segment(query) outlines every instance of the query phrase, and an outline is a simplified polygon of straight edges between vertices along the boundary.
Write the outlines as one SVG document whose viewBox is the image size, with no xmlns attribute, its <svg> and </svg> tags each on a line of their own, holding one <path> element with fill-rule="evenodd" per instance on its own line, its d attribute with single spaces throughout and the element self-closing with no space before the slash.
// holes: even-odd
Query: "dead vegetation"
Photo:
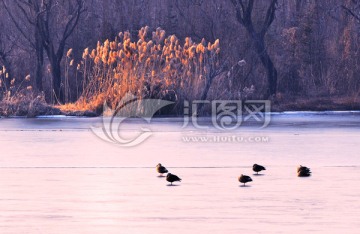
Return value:
<svg viewBox="0 0 360 234">
<path fill-rule="evenodd" d="M 81 61 L 76 68 L 82 75 L 83 85 L 83 91 L 77 102 L 59 106 L 64 111 L 87 110 L 100 111 L 105 101 L 114 110 L 126 93 L 130 93 L 140 100 L 147 98 L 156 99 L 161 99 L 175 102 L 172 112 L 178 114 L 182 108 L 182 103 L 186 100 L 190 101 L 206 99 L 209 89 L 214 78 L 221 73 L 219 58 L 220 48 L 219 39 L 212 43 L 203 40 L 199 43 L 193 42 L 191 38 L 186 38 L 184 44 L 174 35 L 166 37 L 165 31 L 160 28 L 150 34 L 148 27 L 142 27 L 139 32 L 137 40 L 132 40 L 129 32 L 120 33 L 113 42 L 108 40 L 102 43 L 98 42 L 97 47 L 92 50 L 86 48 L 83 53 Z M 71 57 L 71 48 L 66 56 Z"/>
</svg>

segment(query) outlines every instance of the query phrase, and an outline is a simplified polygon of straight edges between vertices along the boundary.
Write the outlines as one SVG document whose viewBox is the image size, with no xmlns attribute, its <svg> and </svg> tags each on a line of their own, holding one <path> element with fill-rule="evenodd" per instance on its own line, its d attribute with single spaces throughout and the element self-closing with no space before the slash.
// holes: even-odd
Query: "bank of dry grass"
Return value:
<svg viewBox="0 0 360 234">
<path fill-rule="evenodd" d="M 301 97 L 283 98 L 277 99 L 272 102 L 272 111 L 278 112 L 289 111 L 344 111 L 355 110 L 360 111 L 360 96 L 345 97 L 347 96 L 334 96 L 332 97 L 319 97 L 305 98 Z"/>
<path fill-rule="evenodd" d="M 6 68 L 4 66 L 0 72 L 0 116 L 6 117 L 13 116 L 22 116 L 33 117 L 41 115 L 57 115 L 62 113 L 58 108 L 53 107 L 46 102 L 44 93 L 38 93 L 34 91 L 31 85 L 32 81 L 30 75 L 28 75 L 23 79 L 18 81 L 16 78 L 11 78 L 7 72 Z"/>
<path fill-rule="evenodd" d="M 139 31 L 137 40 L 133 40 L 129 32 L 120 33 L 118 37 L 112 41 L 107 40 L 102 43 L 98 42 L 97 46 L 94 50 L 85 49 L 81 61 L 77 67 L 78 73 L 82 74 L 83 88 L 81 96 L 75 103 L 63 105 L 58 108 L 64 111 L 83 111 L 87 110 L 96 111 L 100 110 L 105 102 L 114 110 L 125 95 L 130 93 L 140 100 L 148 98 L 168 100 L 176 103 L 174 109 L 175 113 L 181 112 L 183 100 L 200 100 L 204 93 L 206 85 L 213 76 L 219 65 L 219 56 L 220 50 L 219 39 L 212 43 L 203 40 L 198 44 L 187 37 L 183 43 L 174 35 L 166 37 L 165 31 L 159 28 L 150 34 L 148 26 Z M 69 62 L 73 64 L 71 57 L 72 50 L 70 49 L 67 54 Z"/>
<path fill-rule="evenodd" d="M 60 110 L 46 103 L 45 98 L 43 94 L 36 94 L 31 91 L 23 90 L 15 95 L 8 99 L 4 99 L 0 101 L 0 116 L 6 117 L 13 116 L 19 116 L 34 117 L 44 115 L 57 115 L 62 114 Z"/>
</svg>

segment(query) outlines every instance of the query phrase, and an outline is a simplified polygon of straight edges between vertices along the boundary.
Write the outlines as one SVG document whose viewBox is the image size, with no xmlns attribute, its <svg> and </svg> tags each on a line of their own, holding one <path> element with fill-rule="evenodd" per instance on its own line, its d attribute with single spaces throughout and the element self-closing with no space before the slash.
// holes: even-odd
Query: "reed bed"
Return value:
<svg viewBox="0 0 360 234">
<path fill-rule="evenodd" d="M 41 115 L 52 115 L 61 114 L 60 110 L 49 105 L 46 102 L 44 93 L 34 92 L 33 88 L 31 85 L 32 81 L 30 75 L 28 75 L 22 79 L 11 78 L 7 72 L 4 66 L 0 72 L 0 116 L 22 116 L 33 117 Z"/>
<path fill-rule="evenodd" d="M 82 75 L 82 93 L 77 102 L 61 106 L 61 110 L 88 110 L 97 111 L 105 103 L 114 110 L 126 94 L 130 93 L 140 100 L 151 98 L 176 102 L 171 112 L 176 114 L 181 112 L 184 100 L 190 101 L 199 100 L 202 96 L 206 84 L 219 66 L 220 45 L 218 39 L 214 43 L 206 42 L 204 38 L 199 44 L 194 42 L 188 36 L 183 43 L 174 35 L 166 36 L 165 30 L 158 28 L 150 34 L 149 27 L 144 27 L 139 30 L 137 40 L 132 40 L 129 32 L 120 33 L 113 41 L 106 40 L 102 43 L 98 42 L 95 49 L 86 48 L 83 53 L 81 62 L 77 66 L 78 73 Z M 68 61 L 74 62 L 70 58 L 72 50 L 68 50 Z"/>
</svg>

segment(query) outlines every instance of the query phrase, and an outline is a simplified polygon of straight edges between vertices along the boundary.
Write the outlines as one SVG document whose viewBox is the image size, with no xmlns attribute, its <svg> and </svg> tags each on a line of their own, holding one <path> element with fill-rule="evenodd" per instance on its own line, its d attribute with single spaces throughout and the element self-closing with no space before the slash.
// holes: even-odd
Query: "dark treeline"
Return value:
<svg viewBox="0 0 360 234">
<path fill-rule="evenodd" d="M 319 1 L 297 0 L 213 0 L 209 1 L 199 0 L 64 0 L 57 1 L 46 0 L 0 0 L 0 67 L 5 66 L 9 77 L 5 82 L 8 87 L 14 82 L 19 85 L 30 74 L 32 88 L 37 91 L 44 91 L 48 103 L 76 101 L 82 88 L 82 75 L 78 75 L 76 69 L 68 68 L 69 60 L 65 54 L 71 47 L 73 63 L 79 63 L 85 48 L 96 48 L 97 41 L 112 40 L 121 32 L 129 30 L 130 35 L 137 36 L 139 29 L 146 25 L 153 31 L 159 26 L 169 35 L 174 33 L 181 41 L 190 36 L 196 43 L 203 39 L 212 42 L 220 38 L 221 59 L 225 76 L 220 76 L 230 84 L 224 92 L 236 93 L 253 86 L 255 90 L 254 97 L 263 98 L 273 97 L 279 99 L 286 97 L 358 97 L 360 90 L 360 60 L 359 51 L 360 19 L 357 13 L 360 7 L 360 1 L 350 0 L 325 0 Z M 70 95 L 64 92 L 66 86 L 70 87 Z M 213 86 L 221 81 L 214 81 Z"/>
</svg>

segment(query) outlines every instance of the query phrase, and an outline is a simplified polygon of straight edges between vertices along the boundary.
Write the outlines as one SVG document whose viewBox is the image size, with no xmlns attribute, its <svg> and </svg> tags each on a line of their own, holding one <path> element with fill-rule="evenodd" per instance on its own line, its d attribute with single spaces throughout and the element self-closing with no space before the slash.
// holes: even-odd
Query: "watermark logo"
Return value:
<svg viewBox="0 0 360 234">
<path fill-rule="evenodd" d="M 262 127 L 263 128 L 267 127 L 270 123 L 271 117 L 271 102 L 268 100 L 252 100 L 250 101 L 245 101 L 244 106 L 245 111 L 244 116 L 244 121 L 248 121 L 252 119 L 258 122 L 263 124 Z"/>
<path fill-rule="evenodd" d="M 271 116 L 271 102 L 267 100 L 253 100 L 249 101 L 227 100 L 216 100 L 211 102 L 209 101 L 193 101 L 190 106 L 189 102 L 185 101 L 184 106 L 184 119 L 183 128 L 187 127 L 190 123 L 197 129 L 208 129 L 210 126 L 206 123 L 205 125 L 201 125 L 199 121 L 198 114 L 198 110 L 202 108 L 207 105 L 211 108 L 211 115 L 212 125 L 219 130 L 225 131 L 229 131 L 237 129 L 245 122 L 253 122 L 256 124 L 260 125 L 260 128 L 265 128 L 270 124 Z"/>
<path fill-rule="evenodd" d="M 212 135 L 188 135 L 182 136 L 182 141 L 185 143 L 266 143 L 270 141 L 270 138 L 267 136 L 249 136 L 233 135 L 229 135 L 216 134 Z"/>
<path fill-rule="evenodd" d="M 139 131 L 137 135 L 129 138 L 123 136 L 121 127 L 124 121 L 129 118 L 140 118 L 144 120 L 149 124 L 155 113 L 164 107 L 168 105 L 173 104 L 173 102 L 163 100 L 159 99 L 150 99 L 138 100 L 135 96 L 128 92 L 122 99 L 115 110 L 111 109 L 105 102 L 103 109 L 102 127 L 91 127 L 92 132 L 98 137 L 103 140 L 107 142 L 119 145 L 125 147 L 130 147 L 135 146 L 140 144 L 149 138 L 152 134 L 151 129 L 142 127 Z"/>
<path fill-rule="evenodd" d="M 256 124 L 263 128 L 269 125 L 270 121 L 270 101 L 264 100 L 247 101 L 229 100 L 222 100 L 206 101 L 196 100 L 191 102 L 187 101 L 184 102 L 184 120 L 182 128 L 185 128 L 191 124 L 198 130 L 210 128 L 212 126 L 221 131 L 230 131 L 238 129 L 244 122 L 251 122 Z M 94 134 L 103 140 L 120 146 L 129 147 L 138 145 L 148 139 L 152 134 L 151 129 L 144 127 L 140 127 L 140 129 L 136 129 L 137 135 L 129 137 L 124 136 L 125 130 L 122 128 L 124 121 L 130 118 L 144 119 L 149 125 L 155 113 L 164 107 L 175 103 L 159 99 L 145 99 L 139 100 L 129 92 L 122 99 L 115 110 L 111 109 L 105 102 L 101 127 L 91 127 Z M 211 110 L 211 123 L 207 122 L 201 122 L 198 116 L 198 112 L 207 105 Z"/>
</svg>

